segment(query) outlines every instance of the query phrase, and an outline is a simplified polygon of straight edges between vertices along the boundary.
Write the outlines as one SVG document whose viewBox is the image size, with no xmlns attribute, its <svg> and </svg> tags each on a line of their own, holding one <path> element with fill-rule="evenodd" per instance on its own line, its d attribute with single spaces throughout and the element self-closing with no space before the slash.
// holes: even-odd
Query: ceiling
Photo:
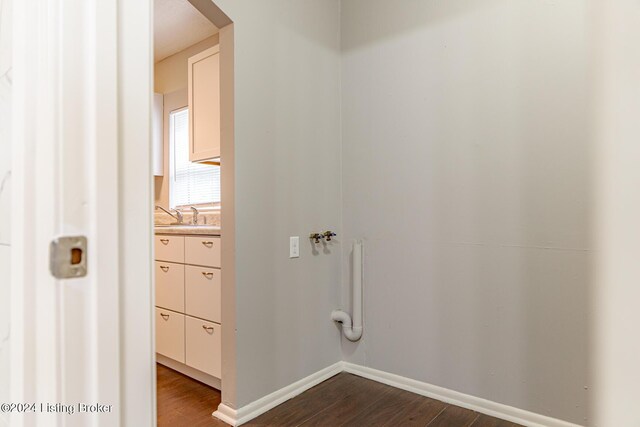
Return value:
<svg viewBox="0 0 640 427">
<path fill-rule="evenodd" d="M 216 27 L 186 0 L 154 0 L 154 62 L 157 62 L 182 50 L 218 32 L 218 28 Z"/>
</svg>

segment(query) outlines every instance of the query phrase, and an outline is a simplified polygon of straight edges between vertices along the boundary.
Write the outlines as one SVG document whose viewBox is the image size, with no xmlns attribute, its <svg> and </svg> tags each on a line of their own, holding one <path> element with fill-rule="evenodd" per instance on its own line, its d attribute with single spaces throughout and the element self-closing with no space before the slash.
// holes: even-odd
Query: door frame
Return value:
<svg viewBox="0 0 640 427">
<path fill-rule="evenodd" d="M 13 3 L 14 101 L 12 152 L 13 185 L 12 204 L 18 214 L 13 216 L 11 343 L 11 398 L 13 402 L 94 403 L 112 405 L 108 413 L 66 415 L 59 413 L 11 413 L 11 426 L 64 425 L 73 426 L 154 425 L 156 419 L 152 305 L 152 184 L 150 135 L 152 80 L 152 0 L 35 0 Z M 58 236 L 83 235 L 88 238 L 87 256 L 88 274 L 84 278 L 57 280 L 49 272 L 49 243 Z"/>
<path fill-rule="evenodd" d="M 150 0 L 37 0 L 13 3 L 14 101 L 12 151 L 12 203 L 16 213 L 13 220 L 11 342 L 11 397 L 13 402 L 99 403 L 113 406 L 109 414 L 12 414 L 11 425 L 24 426 L 43 424 L 77 426 L 156 425 L 156 390 L 153 271 L 153 188 L 151 130 L 153 84 L 152 19 L 154 3 Z M 209 0 L 189 0 L 221 29 L 221 74 L 230 84 L 222 87 L 221 150 L 224 161 L 222 180 L 225 208 L 222 213 L 222 261 L 225 266 L 225 285 L 223 291 L 223 406 L 234 409 L 236 401 L 235 313 L 234 92 L 233 23 Z M 85 278 L 57 280 L 49 273 L 49 244 L 54 238 L 66 235 L 85 235 L 88 239 L 88 274 Z"/>
</svg>

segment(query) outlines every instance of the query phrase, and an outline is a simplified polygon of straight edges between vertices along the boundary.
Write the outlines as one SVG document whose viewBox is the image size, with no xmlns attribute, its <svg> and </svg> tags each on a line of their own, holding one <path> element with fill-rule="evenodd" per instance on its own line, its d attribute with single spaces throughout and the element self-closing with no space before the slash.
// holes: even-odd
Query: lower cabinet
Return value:
<svg viewBox="0 0 640 427">
<path fill-rule="evenodd" d="M 166 309 L 156 308 L 156 352 L 179 362 L 185 363 L 185 316 Z"/>
<path fill-rule="evenodd" d="M 186 316 L 185 332 L 186 338 L 186 364 L 192 367 L 220 379 L 221 375 L 221 325 Z"/>
<path fill-rule="evenodd" d="M 189 375 L 199 375 L 184 367 L 192 368 L 205 374 L 206 379 L 196 378 L 207 383 L 208 376 L 215 377 L 219 383 L 221 376 L 221 289 L 222 285 L 220 263 L 220 238 L 216 236 L 178 236 L 156 235 L 156 252 L 156 352 L 183 365 L 171 367 Z"/>
<path fill-rule="evenodd" d="M 219 323 L 221 323 L 221 270 L 217 269 L 192 266 L 185 266 L 184 274 L 185 278 L 184 297 L 185 314 Z"/>
<path fill-rule="evenodd" d="M 185 289 L 184 285 L 185 279 L 185 265 L 181 264 L 156 261 L 156 306 L 170 310 L 180 312 L 184 312 L 185 302 Z"/>
</svg>

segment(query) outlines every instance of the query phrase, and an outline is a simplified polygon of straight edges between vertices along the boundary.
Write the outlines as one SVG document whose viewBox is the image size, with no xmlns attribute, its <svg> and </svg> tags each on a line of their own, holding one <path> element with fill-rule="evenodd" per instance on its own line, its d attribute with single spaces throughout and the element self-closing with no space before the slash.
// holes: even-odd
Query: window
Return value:
<svg viewBox="0 0 640 427">
<path fill-rule="evenodd" d="M 188 108 L 173 111 L 169 115 L 170 157 L 170 208 L 177 208 L 187 206 L 220 203 L 220 167 L 189 162 L 189 123 Z"/>
</svg>

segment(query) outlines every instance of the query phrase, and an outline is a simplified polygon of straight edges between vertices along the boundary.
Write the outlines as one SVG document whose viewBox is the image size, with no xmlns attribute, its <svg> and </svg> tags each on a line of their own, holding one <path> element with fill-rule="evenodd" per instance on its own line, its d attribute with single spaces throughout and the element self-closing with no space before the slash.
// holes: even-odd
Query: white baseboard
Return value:
<svg viewBox="0 0 640 427">
<path fill-rule="evenodd" d="M 236 410 L 228 406 L 223 403 L 219 405 L 218 410 L 213 413 L 213 416 L 233 426 L 239 426 L 249 421 L 320 383 L 343 371 L 343 362 L 338 362 L 290 385 L 276 391 L 245 406 Z"/>
<path fill-rule="evenodd" d="M 451 390 L 375 369 L 346 362 L 342 362 L 344 371 L 394 387 L 468 409 L 484 414 L 509 421 L 529 427 L 582 427 L 578 425 L 502 404 Z"/>
<path fill-rule="evenodd" d="M 216 411 L 214 411 L 212 415 L 215 417 L 232 426 L 236 426 L 240 425 L 238 422 L 238 411 L 228 406 L 223 403 L 221 403 Z"/>
<path fill-rule="evenodd" d="M 529 427 L 582 427 L 575 424 L 473 396 L 419 381 L 367 367 L 345 362 L 338 362 L 330 366 L 247 405 L 237 410 L 224 404 L 220 404 L 217 411 L 212 415 L 233 426 L 239 426 L 249 421 L 331 377 L 343 371 L 397 388 L 481 413 Z"/>
</svg>

